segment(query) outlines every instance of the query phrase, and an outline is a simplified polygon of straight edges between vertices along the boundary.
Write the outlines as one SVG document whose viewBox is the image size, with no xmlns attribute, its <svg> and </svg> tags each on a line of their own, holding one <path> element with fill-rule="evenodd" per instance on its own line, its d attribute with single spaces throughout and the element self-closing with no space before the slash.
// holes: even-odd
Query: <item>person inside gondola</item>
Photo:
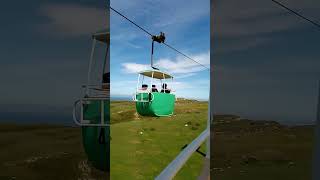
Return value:
<svg viewBox="0 0 320 180">
<path fill-rule="evenodd" d="M 102 89 L 106 90 L 110 88 L 109 83 L 110 85 L 110 72 L 105 73 L 103 75 L 102 81 L 103 85 L 102 83 Z"/>
<path fill-rule="evenodd" d="M 157 90 L 156 85 L 152 85 L 152 92 L 158 92 L 158 88 Z"/>
<path fill-rule="evenodd" d="M 162 86 L 162 88 L 161 92 L 164 93 L 170 93 L 171 91 L 171 90 L 167 88 L 167 84 L 165 82 Z"/>
<path fill-rule="evenodd" d="M 142 84 L 142 86 L 139 90 L 140 93 L 147 92 L 148 86 L 147 84 Z"/>
<path fill-rule="evenodd" d="M 142 86 L 141 90 L 147 90 L 148 86 L 147 84 L 142 84 Z"/>
</svg>

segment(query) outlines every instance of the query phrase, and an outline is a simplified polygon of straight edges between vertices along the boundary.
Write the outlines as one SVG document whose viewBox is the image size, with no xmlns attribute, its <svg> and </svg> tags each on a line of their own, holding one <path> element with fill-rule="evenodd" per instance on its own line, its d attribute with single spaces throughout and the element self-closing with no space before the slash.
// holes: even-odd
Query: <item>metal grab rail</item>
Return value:
<svg viewBox="0 0 320 180">
<path fill-rule="evenodd" d="M 138 100 L 136 97 L 138 93 L 134 93 L 132 99 L 133 97 L 133 101 L 138 102 L 152 102 L 154 99 L 154 95 L 152 93 L 148 92 L 145 93 L 151 94 L 151 99 L 149 100 L 141 100 L 143 99 Z"/>
<path fill-rule="evenodd" d="M 169 180 L 174 178 L 174 177 L 187 161 L 191 156 L 209 136 L 210 134 L 210 129 L 208 128 L 204 131 L 195 139 L 175 158 L 155 179 L 156 180 Z"/>
<path fill-rule="evenodd" d="M 82 88 L 91 87 L 100 87 L 106 85 L 110 85 L 110 83 L 102 83 L 100 84 L 85 84 L 81 85 Z"/>
<path fill-rule="evenodd" d="M 109 124 L 104 123 L 104 111 L 102 111 L 104 109 L 104 105 L 103 101 L 106 100 L 110 99 L 108 98 L 83 98 L 83 99 L 75 101 L 74 103 L 73 110 L 73 119 L 76 124 L 80 126 L 84 126 L 101 127 L 107 127 L 111 125 Z M 102 114 L 101 118 L 101 122 L 98 124 L 86 123 L 91 121 L 89 120 L 84 120 L 83 117 L 83 109 L 81 108 L 81 117 L 79 122 L 76 115 L 76 109 L 78 104 L 81 103 L 81 106 L 83 105 L 84 100 L 85 101 L 89 101 L 91 100 L 101 100 L 102 104 L 101 103 L 101 114 Z"/>
<path fill-rule="evenodd" d="M 205 131 L 204 131 L 195 139 L 170 163 L 155 179 L 156 180 L 169 180 L 174 178 L 174 177 L 178 172 L 191 156 L 200 146 L 207 138 L 207 147 L 206 158 L 207 162 L 210 158 L 210 126 L 212 122 L 213 117 L 211 113 L 211 112 L 210 108 L 211 104 L 209 99 L 208 112 L 207 127 Z M 210 100 L 210 96 L 209 94 L 209 98 Z M 210 162 L 208 162 L 209 164 L 210 166 Z"/>
<path fill-rule="evenodd" d="M 99 85 L 91 84 L 93 85 L 83 85 L 81 86 L 82 90 L 86 90 L 86 94 L 89 94 L 87 93 L 91 92 L 90 94 L 95 96 L 100 95 L 101 97 L 106 96 L 104 97 L 108 97 L 110 93 L 110 88 L 108 86 L 110 86 L 110 84 L 108 83 L 103 83 Z M 108 87 L 104 87 L 105 86 L 107 86 Z"/>
<path fill-rule="evenodd" d="M 319 79 L 318 89 L 319 87 L 318 94 L 317 110 L 316 119 L 317 117 L 315 124 L 315 136 L 314 134 L 315 139 L 315 143 L 313 151 L 313 158 L 312 175 L 312 180 L 318 180 L 320 177 L 320 172 L 318 166 L 319 168 L 320 162 L 320 81 Z"/>
</svg>

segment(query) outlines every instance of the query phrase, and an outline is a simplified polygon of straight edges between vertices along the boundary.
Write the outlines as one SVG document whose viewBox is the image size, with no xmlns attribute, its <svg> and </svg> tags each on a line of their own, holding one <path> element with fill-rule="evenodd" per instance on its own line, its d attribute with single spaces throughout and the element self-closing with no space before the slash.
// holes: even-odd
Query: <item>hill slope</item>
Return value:
<svg viewBox="0 0 320 180">
<path fill-rule="evenodd" d="M 144 117 L 140 116 L 136 113 L 134 103 L 120 101 L 111 103 L 111 134 L 112 138 L 111 145 L 111 179 L 119 180 L 128 177 L 135 177 L 138 179 L 152 179 L 156 176 L 180 153 L 181 149 L 184 145 L 189 143 L 201 133 L 206 127 L 207 110 L 208 106 L 207 102 L 202 102 L 187 100 L 180 100 L 176 103 L 174 116 L 168 117 Z M 195 153 L 185 166 L 179 173 L 175 179 L 194 179 L 199 175 L 203 162 L 203 158 L 200 154 Z M 203 145 L 202 151 L 206 151 Z"/>
<path fill-rule="evenodd" d="M 236 116 L 223 115 L 219 116 L 215 116 L 214 123 L 211 133 L 215 135 L 211 140 L 212 145 L 211 152 L 211 172 L 213 178 L 221 180 L 245 180 L 249 179 L 270 180 L 280 180 L 287 179 L 294 180 L 311 179 L 311 165 L 313 142 L 313 126 L 295 126 L 291 127 L 285 126 L 273 121 L 256 121 L 241 119 Z"/>
</svg>

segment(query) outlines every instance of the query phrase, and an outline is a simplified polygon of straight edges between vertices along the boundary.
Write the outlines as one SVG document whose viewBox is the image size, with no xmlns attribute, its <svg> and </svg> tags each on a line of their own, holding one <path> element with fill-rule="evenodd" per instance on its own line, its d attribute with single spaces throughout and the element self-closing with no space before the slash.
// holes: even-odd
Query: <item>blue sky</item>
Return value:
<svg viewBox="0 0 320 180">
<path fill-rule="evenodd" d="M 4 24 L 0 30 L 1 37 L 0 50 L 0 81 L 2 85 L 0 89 L 0 120 L 5 121 L 15 120 L 21 122 L 35 121 L 46 122 L 50 120 L 54 122 L 72 123 L 71 115 L 73 102 L 80 97 L 80 88 L 82 84 L 86 83 L 86 76 L 91 47 L 91 34 L 106 27 L 108 20 L 106 16 L 106 2 L 102 1 L 88 1 L 84 0 L 80 1 L 70 0 L 37 0 L 33 1 L 21 1 L 17 7 L 17 2 L 9 1 L 4 2 L 0 12 L 1 22 Z"/>
<path fill-rule="evenodd" d="M 285 11 L 270 1 L 238 0 L 215 1 L 212 11 L 214 18 L 212 24 L 213 33 L 210 53 L 212 57 L 211 61 L 214 67 L 213 88 L 213 104 L 215 113 L 237 114 L 247 118 L 274 120 L 295 123 L 309 123 L 315 120 L 318 82 L 320 76 L 319 29 Z M 0 81 L 2 85 L 0 89 L 0 120 L 25 122 L 34 121 L 46 122 L 50 119 L 55 122 L 72 123 L 71 114 L 73 102 L 80 97 L 80 86 L 85 83 L 91 47 L 91 34 L 106 27 L 109 22 L 106 16 L 106 2 L 86 0 L 77 1 L 73 0 L 20 1 L 18 7 L 14 1 L 4 1 L 0 15 L 1 22 L 5 24 L 0 30 L 1 37 L 0 50 Z M 134 1 L 111 1 L 112 6 L 118 9 L 153 33 L 166 32 L 167 42 L 187 54 L 208 65 L 209 41 L 209 16 L 209 1 L 174 1 L 136 0 Z M 111 79 L 113 83 L 111 86 L 113 95 L 133 93 L 137 76 L 124 66 L 129 63 L 148 65 L 150 56 L 150 38 L 115 14 L 111 12 L 111 38 L 112 42 L 111 57 Z M 187 78 L 176 78 L 180 84 L 177 90 L 178 95 L 188 97 L 197 97 L 208 93 L 208 72 L 198 70 L 196 64 L 188 64 L 173 51 L 157 44 L 155 54 L 156 62 L 173 62 L 172 68 L 179 61 L 189 66 L 182 69 L 170 69 L 176 77 L 190 76 Z M 282 0 L 283 3 L 316 21 L 320 22 L 320 1 Z"/>
<path fill-rule="evenodd" d="M 181 0 L 173 1 L 166 0 L 162 1 L 137 0 L 128 2 L 124 0 L 111 0 L 111 6 L 121 12 L 132 20 L 146 29 L 153 34 L 159 34 L 162 30 L 166 35 L 166 42 L 208 67 L 210 66 L 210 0 L 198 1 L 194 0 L 186 2 Z M 110 14 L 111 38 L 111 96 L 131 96 L 135 90 L 137 79 L 137 72 L 150 68 L 151 38 L 146 34 L 112 11 Z M 154 60 L 155 66 L 175 76 L 174 81 L 171 87 L 176 90 L 176 95 L 180 97 L 205 100 L 208 99 L 210 79 L 208 70 L 191 61 L 165 46 L 161 44 L 155 43 Z"/>
<path fill-rule="evenodd" d="M 241 116 L 254 119 L 275 120 L 290 123 L 310 123 L 316 119 L 316 110 L 318 87 L 318 81 L 320 78 L 320 60 L 319 47 L 320 33 L 319 29 L 283 9 L 271 1 L 265 1 L 245 0 L 241 1 L 235 0 L 226 0 L 222 1 L 216 1 L 211 9 L 214 16 L 212 24 L 214 34 L 212 35 L 211 53 L 214 55 L 212 60 L 214 68 L 213 88 L 214 94 L 214 111 L 217 113 L 237 114 Z M 304 1 L 292 0 L 281 0 L 282 3 L 315 21 L 320 22 L 320 1 L 316 1 L 308 0 Z"/>
</svg>

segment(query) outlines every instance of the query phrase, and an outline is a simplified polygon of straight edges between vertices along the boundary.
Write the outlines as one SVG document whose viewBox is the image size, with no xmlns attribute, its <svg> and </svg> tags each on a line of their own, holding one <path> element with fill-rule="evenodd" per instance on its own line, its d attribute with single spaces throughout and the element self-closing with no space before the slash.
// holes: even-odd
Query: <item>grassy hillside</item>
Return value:
<svg viewBox="0 0 320 180">
<path fill-rule="evenodd" d="M 180 100 L 176 102 L 175 113 L 172 117 L 143 117 L 138 115 L 135 111 L 134 103 L 130 102 L 112 102 L 111 107 L 112 124 L 111 129 L 111 134 L 112 138 L 111 145 L 111 179 L 119 180 L 128 177 L 134 177 L 137 179 L 152 179 L 157 175 L 180 153 L 183 146 L 189 143 L 201 133 L 206 128 L 207 108 L 207 102 L 202 102 L 186 100 Z M 203 158 L 200 154 L 195 153 L 185 166 L 179 173 L 175 179 L 195 179 L 199 174 L 202 167 Z M 206 151 L 203 145 L 202 151 Z"/>
<path fill-rule="evenodd" d="M 287 127 L 271 121 L 256 121 L 241 119 L 236 116 L 216 115 L 212 130 L 214 137 L 211 141 L 212 149 L 212 174 L 211 178 L 222 180 L 245 180 L 249 179 L 270 180 L 281 180 L 285 179 L 296 180 L 310 179 L 313 138 L 313 126 L 307 126 Z M 167 118 L 159 118 L 143 117 L 136 115 L 132 102 L 112 102 L 111 107 L 112 118 L 111 137 L 111 175 L 112 179 L 127 179 L 127 177 L 136 177 L 140 179 L 150 179 L 157 174 L 180 152 L 180 148 L 191 141 L 205 128 L 206 122 L 207 103 L 194 101 L 183 100 L 177 102 L 175 115 Z M 0 179 L 43 180 L 41 179 L 54 180 L 77 179 L 81 180 L 90 179 L 106 179 L 107 174 L 96 170 L 90 166 L 83 151 L 80 128 L 43 125 L 25 125 L 1 124 L 0 129 Z M 195 153 L 175 179 L 194 179 L 200 171 L 202 164 L 202 156 Z"/>
<path fill-rule="evenodd" d="M 244 119 L 240 120 L 238 116 L 220 116 L 216 116 L 214 122 L 211 133 L 215 136 L 211 139 L 212 145 L 211 171 L 213 179 L 226 180 L 246 180 L 250 179 L 269 180 L 282 180 L 286 179 L 295 180 L 304 180 L 311 179 L 311 165 L 313 141 L 313 126 L 307 126 L 287 127 L 271 121 L 253 121 Z"/>
<path fill-rule="evenodd" d="M 107 175 L 90 167 L 86 159 L 82 146 L 81 133 L 79 128 L 64 127 L 43 125 L 23 125 L 1 124 L 0 129 L 0 179 L 3 180 L 9 179 L 26 180 L 40 180 L 44 179 L 51 180 L 70 180 L 74 179 L 83 180 L 91 178 L 104 180 Z"/>
<path fill-rule="evenodd" d="M 191 101 L 183 100 L 185 101 L 178 101 L 176 106 L 175 115 L 167 118 L 145 118 L 138 116 L 135 112 L 135 105 L 131 102 L 111 102 L 112 121 L 111 134 L 111 175 L 112 179 L 132 179 L 133 176 L 139 179 L 150 179 L 157 174 L 180 152 L 180 148 L 198 135 L 205 127 L 207 107 L 207 103 L 203 102 Z M 0 124 L 0 180 L 10 179 L 25 180 L 86 180 L 88 179 L 105 180 L 108 174 L 98 171 L 91 167 L 87 160 L 82 146 L 81 131 L 79 127 L 67 127 L 48 125 L 28 125 Z M 202 156 L 196 153 L 178 175 L 176 179 L 194 179 L 200 171 L 202 161 Z"/>
</svg>

